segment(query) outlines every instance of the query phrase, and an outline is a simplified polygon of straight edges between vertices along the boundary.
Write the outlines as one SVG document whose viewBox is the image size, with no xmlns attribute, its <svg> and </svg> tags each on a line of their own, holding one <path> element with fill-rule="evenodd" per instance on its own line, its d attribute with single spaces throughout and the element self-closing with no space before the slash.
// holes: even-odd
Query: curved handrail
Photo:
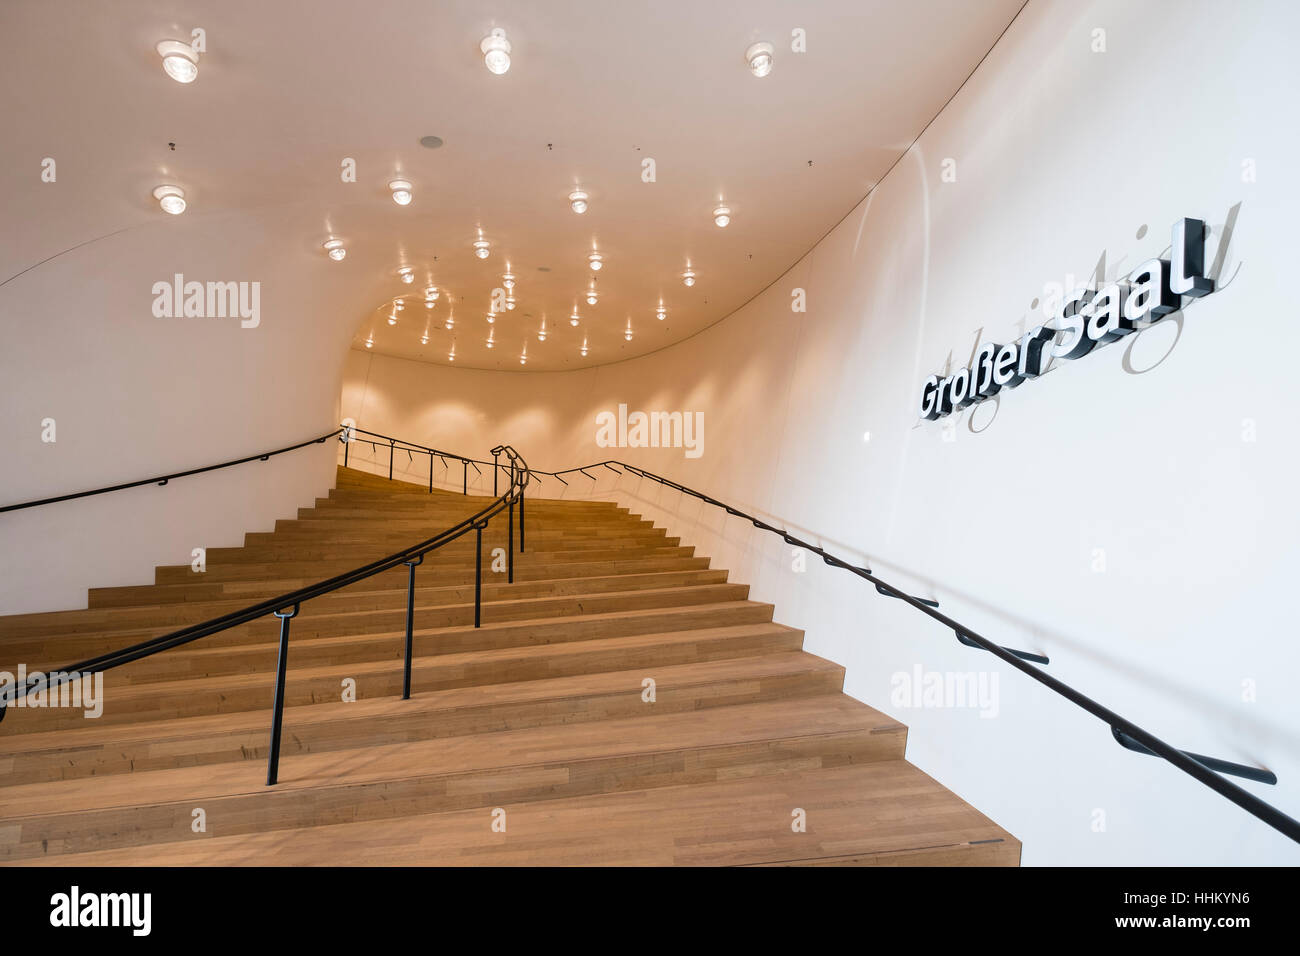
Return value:
<svg viewBox="0 0 1300 956">
<path fill-rule="evenodd" d="M 869 569 L 858 567 L 781 529 L 703 493 L 619 460 L 608 460 L 552 473 L 534 469 L 533 473 L 555 477 L 580 472 L 595 481 L 585 469 L 604 467 L 616 472 L 614 465 L 725 510 L 727 514 L 749 520 L 755 528 L 779 535 L 787 543 L 819 555 L 826 564 L 846 570 L 874 584 L 878 593 L 902 601 L 953 630 L 964 644 L 982 648 L 1108 724 L 1115 739 L 1127 749 L 1160 757 L 1199 781 L 1291 839 L 1300 843 L 1300 822 L 1221 776 L 1220 773 L 1230 773 L 1264 783 L 1276 784 L 1276 777 L 1269 771 L 1202 756 L 1178 749 L 1018 656 L 1023 653 L 1004 648 L 937 610 L 937 603 L 914 597 L 874 575 Z"/>
<path fill-rule="evenodd" d="M 320 437 L 275 450 L 212 465 L 160 476 L 95 489 L 9 505 L 0 507 L 0 513 L 18 510 L 108 493 L 151 484 L 166 485 L 172 480 L 221 469 L 254 461 L 265 461 L 272 457 L 315 444 L 320 444 L 345 431 L 341 427 Z"/>
<path fill-rule="evenodd" d="M 297 615 L 300 604 L 404 564 L 409 566 L 413 582 L 415 566 L 421 562 L 424 555 L 474 530 L 478 536 L 475 611 L 475 627 L 480 625 L 481 535 L 491 519 L 509 509 L 510 529 L 510 577 L 513 581 L 514 509 L 519 508 L 520 551 L 523 547 L 523 495 L 531 476 L 526 461 L 509 445 L 499 447 L 508 457 L 511 481 L 507 489 L 477 513 L 427 539 L 352 570 L 211 619 L 66 666 L 41 673 L 22 686 L 11 684 L 0 693 L 0 722 L 11 704 L 41 688 L 47 691 L 78 678 L 149 657 L 272 614 L 281 619 L 281 662 L 278 676 L 271 762 L 268 773 L 268 784 L 275 783 L 281 706 L 289 620 Z M 406 655 L 407 693 L 409 697 L 412 617 L 414 586 L 409 589 Z"/>
</svg>

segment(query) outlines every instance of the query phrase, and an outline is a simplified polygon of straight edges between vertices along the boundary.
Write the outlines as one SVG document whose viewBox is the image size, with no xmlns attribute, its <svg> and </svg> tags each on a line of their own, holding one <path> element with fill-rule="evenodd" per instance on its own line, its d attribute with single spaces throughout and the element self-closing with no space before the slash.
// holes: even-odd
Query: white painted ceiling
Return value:
<svg viewBox="0 0 1300 956">
<path fill-rule="evenodd" d="M 529 371 L 594 365 L 642 355 L 688 337 L 732 312 L 783 273 L 863 197 L 949 99 L 1017 12 L 1023 0 L 733 0 L 575 0 L 172 2 L 7 0 L 0 7 L 0 44 L 6 77 L 0 105 L 7 154 L 0 172 L 0 282 L 83 244 L 165 219 L 150 192 L 170 181 L 187 190 L 186 220 L 239 243 L 244 213 L 275 213 L 256 241 L 294 250 L 309 268 L 347 273 L 357 349 L 372 335 L 374 352 L 444 364 L 454 342 L 457 366 L 517 370 L 526 344 Z M 206 32 L 197 81 L 180 85 L 164 75 L 154 44 L 164 38 L 187 38 L 196 26 Z M 512 68 L 500 77 L 486 70 L 478 42 L 499 25 L 513 44 Z M 493 350 L 487 349 L 489 299 L 508 263 L 517 278 L 515 309 L 496 317 Z M 777 47 L 772 74 L 754 78 L 742 54 L 757 39 Z M 404 208 L 392 203 L 386 183 L 396 177 L 412 181 L 415 200 Z M 331 234 L 346 241 L 347 259 L 333 263 L 320 247 Z M 573 214 L 566 197 L 578 185 L 591 195 L 588 213 Z M 39 183 L 41 159 L 57 158 L 58 189 Z M 734 211 L 728 228 L 714 227 L 711 210 L 722 200 Z M 433 311 L 420 307 L 427 283 L 443 290 Z M 479 229 L 493 247 L 487 261 L 472 255 Z M 398 296 L 410 297 L 395 326 L 384 319 Z M 356 160 L 357 183 L 340 180 L 343 159 Z M 593 308 L 582 298 L 594 274 L 601 298 Z M 416 283 L 405 286 L 395 274 L 402 264 L 415 267 Z M 790 50 L 794 29 L 806 33 L 806 53 Z M 599 274 L 586 265 L 593 247 L 606 257 Z M 655 160 L 657 181 L 642 182 L 644 158 Z M 689 290 L 679 276 L 689 262 L 699 281 Z M 430 133 L 445 140 L 437 150 L 418 145 Z M 575 329 L 567 321 L 576 304 L 582 321 Z"/>
</svg>

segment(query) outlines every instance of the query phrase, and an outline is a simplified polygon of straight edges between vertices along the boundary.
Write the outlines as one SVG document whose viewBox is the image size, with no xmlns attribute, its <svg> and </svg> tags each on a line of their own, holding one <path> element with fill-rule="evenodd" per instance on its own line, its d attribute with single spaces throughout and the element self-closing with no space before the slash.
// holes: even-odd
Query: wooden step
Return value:
<svg viewBox="0 0 1300 956">
<path fill-rule="evenodd" d="M 713 659 L 694 657 L 686 664 L 664 664 L 670 655 L 634 670 L 601 670 L 593 673 L 417 692 L 408 701 L 389 696 L 352 702 L 291 707 L 285 717 L 284 756 L 409 741 L 615 718 L 651 716 L 720 706 L 834 693 L 842 688 L 843 668 L 811 654 L 774 648 L 771 654 Z M 265 762 L 268 751 L 270 714 L 264 710 L 117 726 L 106 729 L 94 725 L 10 738 L 0 786 L 239 761 Z M 642 682 L 649 675 L 655 682 L 655 700 L 647 703 Z M 716 654 L 725 646 L 719 640 L 713 649 Z M 507 668 L 499 666 L 498 673 L 511 676 Z"/>
<path fill-rule="evenodd" d="M 504 804 L 506 832 L 492 830 L 494 805 L 383 820 L 228 836 L 214 830 L 167 844 L 49 856 L 23 862 L 41 865 L 114 866 L 312 866 L 763 866 L 838 865 L 903 866 L 1016 866 L 1020 859 L 1019 841 L 904 760 L 887 760 L 855 765 L 701 784 L 541 801 Z M 799 834 L 791 826 L 793 810 L 804 809 L 808 828 Z"/>
<path fill-rule="evenodd" d="M 839 694 L 804 699 L 738 705 L 704 711 L 497 732 L 298 756 L 281 762 L 279 784 L 270 788 L 245 764 L 226 764 L 14 786 L 0 789 L 0 818 L 7 821 L 0 843 L 0 860 L 20 860 L 107 847 L 175 842 L 190 837 L 191 810 L 204 808 L 210 831 L 229 835 L 406 816 L 448 810 L 686 784 L 711 783 L 738 776 L 902 758 L 906 728 L 881 713 Z"/>
</svg>

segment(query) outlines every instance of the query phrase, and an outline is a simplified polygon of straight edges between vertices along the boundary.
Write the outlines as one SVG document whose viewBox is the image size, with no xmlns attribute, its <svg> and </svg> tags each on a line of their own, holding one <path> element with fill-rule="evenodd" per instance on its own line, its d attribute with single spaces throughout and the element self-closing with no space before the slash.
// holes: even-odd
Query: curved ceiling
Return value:
<svg viewBox="0 0 1300 956">
<path fill-rule="evenodd" d="M 428 2 L 424 0 L 176 3 L 10 1 L 0 8 L 0 38 L 11 82 L 1 94 L 9 152 L 0 185 L 8 228 L 0 239 L 0 283 L 74 248 L 165 218 L 150 192 L 164 182 L 186 190 L 186 219 L 239 243 L 242 212 L 275 213 L 256 239 L 292 250 L 314 269 L 346 272 L 351 301 L 374 303 L 356 314 L 355 348 L 437 363 L 490 369 L 532 370 L 572 368 L 626 359 L 678 342 L 731 313 L 786 270 L 863 197 L 948 100 L 1015 15 L 1023 0 L 827 0 L 815 4 L 746 0 Z M 189 37 L 196 26 L 206 36 L 196 81 L 184 86 L 166 77 L 154 47 L 160 39 Z M 495 27 L 503 27 L 514 50 L 507 74 L 487 71 L 478 43 Z M 761 39 L 776 47 L 772 73 L 757 79 L 743 61 L 746 47 Z M 516 307 L 486 320 L 507 265 L 516 277 Z M 38 187 L 43 158 L 57 157 L 58 191 Z M 403 207 L 391 201 L 388 182 L 410 180 L 414 201 Z M 344 240 L 347 258 L 332 262 L 320 246 L 330 236 Z M 591 196 L 586 214 L 574 214 L 566 197 L 579 186 Z M 715 227 L 711 210 L 722 201 L 733 210 L 730 226 Z M 488 259 L 476 259 L 471 244 L 481 236 L 492 244 Z M 423 309 L 423 289 L 440 290 L 434 309 Z M 390 325 L 391 305 L 400 296 L 409 304 Z M 587 268 L 593 249 L 605 258 L 599 274 Z M 806 37 L 806 53 L 791 50 L 794 30 Z M 595 307 L 584 300 L 594 276 L 599 296 Z M 699 277 L 692 289 L 680 277 L 688 265 Z M 356 182 L 343 181 L 346 161 L 355 161 Z M 436 150 L 419 145 L 428 134 L 444 140 Z M 414 270 L 411 285 L 397 275 L 403 265 Z M 644 177 L 645 160 L 654 160 L 654 182 Z"/>
</svg>

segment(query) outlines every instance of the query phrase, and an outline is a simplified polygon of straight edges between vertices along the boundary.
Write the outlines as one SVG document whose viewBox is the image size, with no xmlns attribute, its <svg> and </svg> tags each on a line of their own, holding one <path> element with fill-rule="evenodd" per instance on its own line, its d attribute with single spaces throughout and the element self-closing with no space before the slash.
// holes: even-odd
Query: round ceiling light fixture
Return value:
<svg viewBox="0 0 1300 956">
<path fill-rule="evenodd" d="M 506 290 L 513 290 L 516 277 L 510 272 L 508 271 L 502 275 L 503 285 Z"/>
<path fill-rule="evenodd" d="M 323 247 L 330 258 L 335 261 L 340 261 L 344 259 L 346 255 L 346 250 L 342 241 L 336 238 L 332 238 L 323 243 Z"/>
<path fill-rule="evenodd" d="M 167 75 L 179 83 L 186 84 L 193 82 L 197 76 L 197 64 L 199 56 L 190 43 L 177 40 L 163 40 L 156 45 L 156 49 L 163 61 L 163 68 Z"/>
<path fill-rule="evenodd" d="M 725 205 L 718 205 L 713 211 L 715 225 L 721 228 L 725 228 L 729 223 L 731 219 L 731 211 L 729 207 Z"/>
<path fill-rule="evenodd" d="M 574 190 L 569 196 L 572 210 L 579 215 L 587 212 L 589 195 L 584 190 Z"/>
<path fill-rule="evenodd" d="M 596 305 L 598 301 L 598 293 L 595 286 L 595 282 L 593 278 L 591 286 L 586 294 L 586 301 L 588 305 Z"/>
<path fill-rule="evenodd" d="M 410 204 L 412 200 L 412 184 L 408 181 L 399 179 L 391 181 L 388 185 L 393 201 L 397 204 L 403 206 Z"/>
<path fill-rule="evenodd" d="M 498 27 L 493 29 L 490 34 L 481 41 L 480 46 L 481 51 L 484 55 L 485 64 L 491 73 L 501 75 L 507 72 L 511 64 L 511 55 L 512 48 L 503 29 Z"/>
<path fill-rule="evenodd" d="M 489 256 L 490 250 L 490 244 L 487 240 L 479 239 L 473 243 L 474 253 L 477 258 L 485 259 Z"/>
<path fill-rule="evenodd" d="M 373 337 L 369 337 L 364 344 L 367 349 L 373 348 Z"/>
<path fill-rule="evenodd" d="M 603 262 L 603 258 L 601 254 L 597 252 L 594 252 L 588 256 L 589 265 L 592 271 L 598 271 L 602 268 Z"/>
<path fill-rule="evenodd" d="M 772 69 L 774 48 L 772 44 L 764 41 L 754 43 L 746 50 L 745 58 L 753 75 L 760 78 L 769 75 Z"/>
<path fill-rule="evenodd" d="M 587 341 L 584 337 L 583 343 L 580 349 L 580 355 L 584 357 L 588 354 L 588 348 Z"/>
<path fill-rule="evenodd" d="M 516 305 L 516 301 L 513 295 L 507 295 L 505 299 L 506 310 L 514 310 Z"/>
<path fill-rule="evenodd" d="M 684 284 L 688 287 L 694 286 L 696 279 L 696 274 L 689 268 L 681 274 Z"/>
<path fill-rule="evenodd" d="M 449 316 L 446 320 L 444 324 L 444 328 L 449 330 L 454 328 L 454 319 Z"/>
<path fill-rule="evenodd" d="M 421 345 L 427 345 L 429 341 L 429 334 L 427 330 L 422 334 L 420 341 Z"/>
<path fill-rule="evenodd" d="M 425 291 L 425 296 L 428 301 L 435 302 L 439 296 L 439 290 L 435 286 L 430 286 Z"/>
<path fill-rule="evenodd" d="M 495 320 L 495 314 L 490 311 L 486 315 L 486 319 L 489 324 L 494 324 Z"/>
<path fill-rule="evenodd" d="M 659 321 L 663 321 L 666 317 L 666 309 L 661 303 L 656 310 L 656 316 Z"/>
<path fill-rule="evenodd" d="M 576 306 L 572 314 L 569 319 L 570 325 L 575 327 L 579 325 L 580 317 L 578 312 Z"/>
<path fill-rule="evenodd" d="M 414 282 L 414 272 L 412 268 L 408 266 L 399 268 L 398 273 L 403 283 L 410 284 Z"/>
<path fill-rule="evenodd" d="M 187 206 L 184 196 L 184 192 L 180 187 L 173 185 L 160 185 L 153 190 L 153 196 L 158 200 L 163 211 L 173 215 L 178 215 L 184 212 Z"/>
</svg>

